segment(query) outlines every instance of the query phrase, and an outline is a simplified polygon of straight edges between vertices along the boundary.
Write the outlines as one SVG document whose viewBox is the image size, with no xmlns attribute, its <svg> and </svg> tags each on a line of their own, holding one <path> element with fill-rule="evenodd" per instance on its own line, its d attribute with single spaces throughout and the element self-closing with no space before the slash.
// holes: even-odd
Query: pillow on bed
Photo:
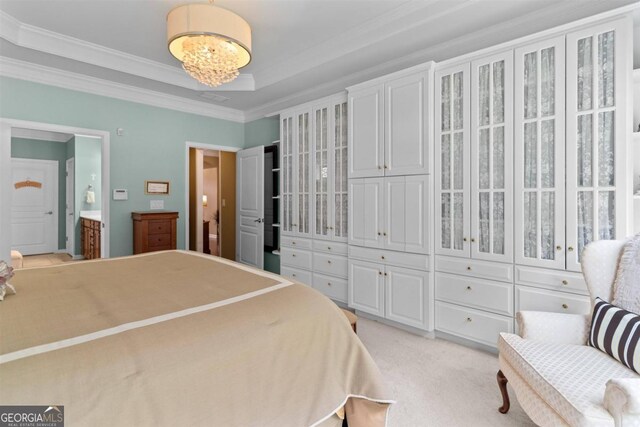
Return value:
<svg viewBox="0 0 640 427">
<path fill-rule="evenodd" d="M 636 372 L 640 373 L 640 315 L 631 312 L 618 307 L 597 297 L 594 308 L 589 339 L 589 345 L 602 351 L 605 352 Z"/>
</svg>

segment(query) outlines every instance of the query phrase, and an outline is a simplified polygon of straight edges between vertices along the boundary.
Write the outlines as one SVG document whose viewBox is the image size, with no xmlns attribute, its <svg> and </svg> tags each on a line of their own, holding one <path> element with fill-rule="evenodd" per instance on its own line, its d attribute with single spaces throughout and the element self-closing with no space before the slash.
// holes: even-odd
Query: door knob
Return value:
<svg viewBox="0 0 640 427">
<path fill-rule="evenodd" d="M 54 214 L 53 213 L 53 211 L 47 211 L 49 212 L 45 212 L 45 214 L 50 215 Z"/>
</svg>

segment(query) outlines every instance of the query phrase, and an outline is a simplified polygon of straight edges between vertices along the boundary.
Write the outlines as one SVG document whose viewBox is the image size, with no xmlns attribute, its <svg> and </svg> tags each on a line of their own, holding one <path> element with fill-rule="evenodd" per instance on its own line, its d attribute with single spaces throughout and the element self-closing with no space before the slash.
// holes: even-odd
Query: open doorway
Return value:
<svg viewBox="0 0 640 427">
<path fill-rule="evenodd" d="M 0 259 L 10 259 L 13 267 L 22 268 L 52 265 L 74 260 L 108 257 L 108 198 L 103 193 L 108 186 L 108 133 L 64 126 L 3 119 L 0 122 L 0 173 L 3 184 L 0 189 L 0 195 L 7 203 L 0 205 Z M 90 228 L 90 236 L 82 229 L 85 221 Z"/>
<path fill-rule="evenodd" d="M 235 193 L 236 169 L 235 165 L 236 159 L 235 152 L 215 149 L 202 148 L 188 145 L 188 205 L 187 226 L 188 246 L 190 250 L 234 260 L 236 249 L 235 228 L 236 230 Z"/>
</svg>

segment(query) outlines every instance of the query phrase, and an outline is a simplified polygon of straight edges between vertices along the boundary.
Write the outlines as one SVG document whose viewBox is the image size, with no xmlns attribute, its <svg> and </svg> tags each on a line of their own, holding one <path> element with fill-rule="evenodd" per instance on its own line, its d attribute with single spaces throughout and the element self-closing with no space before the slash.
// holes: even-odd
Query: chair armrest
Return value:
<svg viewBox="0 0 640 427">
<path fill-rule="evenodd" d="M 614 419 L 616 426 L 629 425 L 640 425 L 640 378 L 620 378 L 618 379 L 612 379 L 607 382 L 604 399 L 604 405 Z"/>
<path fill-rule="evenodd" d="M 517 313 L 516 317 L 519 328 L 519 333 L 522 338 L 547 342 L 551 343 L 585 345 L 590 331 L 590 315 L 584 315 L 561 313 L 529 311 L 522 311 Z"/>
</svg>

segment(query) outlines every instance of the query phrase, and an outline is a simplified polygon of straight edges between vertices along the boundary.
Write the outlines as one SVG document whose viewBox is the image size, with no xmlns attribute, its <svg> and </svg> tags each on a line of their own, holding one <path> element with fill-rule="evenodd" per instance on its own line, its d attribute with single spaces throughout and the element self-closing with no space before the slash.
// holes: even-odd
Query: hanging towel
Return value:
<svg viewBox="0 0 640 427">
<path fill-rule="evenodd" d="M 86 201 L 88 204 L 92 204 L 95 203 L 95 192 L 93 191 L 87 191 L 86 197 Z"/>
</svg>

